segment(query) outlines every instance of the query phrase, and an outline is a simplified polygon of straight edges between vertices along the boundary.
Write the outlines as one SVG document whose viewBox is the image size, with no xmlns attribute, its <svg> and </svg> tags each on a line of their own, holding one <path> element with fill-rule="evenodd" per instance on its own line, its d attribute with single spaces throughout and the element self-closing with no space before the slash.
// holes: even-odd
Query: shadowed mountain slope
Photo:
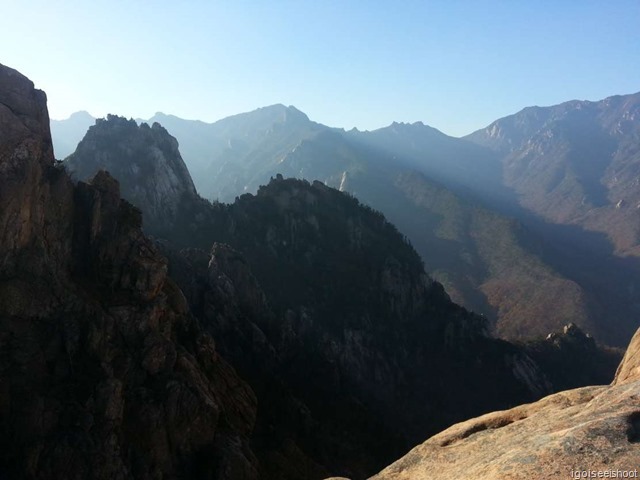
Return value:
<svg viewBox="0 0 640 480">
<path fill-rule="evenodd" d="M 610 97 L 599 102 L 573 101 L 550 107 L 529 107 L 514 115 L 498 120 L 487 127 L 470 135 L 465 139 L 492 149 L 500 156 L 504 171 L 504 183 L 519 193 L 521 205 L 554 223 L 578 225 L 588 230 L 606 233 L 618 254 L 640 255 L 640 93 L 632 95 Z"/>
<path fill-rule="evenodd" d="M 197 325 L 178 286 L 167 277 L 167 261 L 141 232 L 141 212 L 120 197 L 117 181 L 102 171 L 89 183 L 73 184 L 67 173 L 54 161 L 45 94 L 15 70 L 0 65 L 0 275 L 0 477 L 50 480 L 64 478 L 123 479 L 176 478 L 256 479 L 258 463 L 248 444 L 256 417 L 256 399 L 251 389 L 217 353 L 212 338 Z"/>
</svg>

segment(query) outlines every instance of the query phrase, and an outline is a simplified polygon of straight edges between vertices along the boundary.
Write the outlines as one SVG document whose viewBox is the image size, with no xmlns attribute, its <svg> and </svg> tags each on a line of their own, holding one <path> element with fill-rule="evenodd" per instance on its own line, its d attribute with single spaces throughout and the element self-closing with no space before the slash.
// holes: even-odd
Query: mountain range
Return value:
<svg viewBox="0 0 640 480">
<path fill-rule="evenodd" d="M 539 341 L 514 343 L 492 337 L 490 320 L 453 303 L 443 286 L 426 273 L 420 255 L 395 225 L 356 196 L 316 181 L 287 178 L 277 174 L 253 193 L 243 193 L 232 203 L 213 202 L 200 197 L 174 137 L 160 124 L 141 124 L 115 116 L 96 122 L 64 163 L 55 161 L 45 95 L 17 71 L 0 65 L 0 309 L 0 475 L 10 478 L 261 479 L 320 479 L 337 474 L 360 480 L 380 470 L 418 442 L 460 421 L 381 472 L 379 478 L 415 478 L 434 473 L 455 477 L 456 456 L 486 472 L 508 472 L 525 463 L 525 474 L 598 457 L 594 465 L 618 468 L 637 459 L 638 336 L 633 339 L 610 387 L 589 387 L 553 395 L 529 406 L 515 406 L 569 388 L 609 381 L 620 357 L 617 351 L 603 347 L 573 323 Z M 312 165 L 329 151 L 328 173 L 347 159 L 363 168 L 339 179 L 369 193 L 372 187 L 395 194 L 386 175 L 395 182 L 419 179 L 443 195 L 477 195 L 464 180 L 448 188 L 446 171 L 437 182 L 416 171 L 390 169 L 384 153 L 360 164 L 363 147 L 331 129 L 293 150 L 292 167 Z M 514 447 L 513 436 L 531 438 L 538 454 Z M 492 446 L 477 451 L 483 437 Z M 501 192 L 486 202 L 501 202 Z"/>
<path fill-rule="evenodd" d="M 381 214 L 321 182 L 287 179 L 278 174 L 254 194 L 243 194 L 231 204 L 209 203 L 194 192 L 190 178 L 184 178 L 184 188 L 166 188 L 168 182 L 158 181 L 158 175 L 179 179 L 186 168 L 170 134 L 157 123 L 150 126 L 113 116 L 92 126 L 74 153 L 63 164 L 78 181 L 88 180 L 105 168 L 122 181 L 122 196 L 141 209 L 146 229 L 169 260 L 169 273 L 185 294 L 192 311 L 218 342 L 219 350 L 251 384 L 262 410 L 256 425 L 257 454 L 262 466 L 277 478 L 300 478 L 302 471 L 339 472 L 360 478 L 380 467 L 429 434 L 476 414 L 534 399 L 546 393 L 574 386 L 581 370 L 588 373 L 580 382 L 592 383 L 610 376 L 617 360 L 615 352 L 599 349 L 593 340 L 580 334 L 521 347 L 496 340 L 487 335 L 487 320 L 453 304 L 441 285 L 425 275 L 419 255 Z M 579 358 L 590 357 L 589 366 L 565 360 L 578 352 Z M 276 436 L 296 445 L 296 457 L 290 453 Z M 557 375 L 557 365 L 562 362 L 571 375 Z M 475 395 L 473 405 L 463 400 L 462 391 Z"/>
<path fill-rule="evenodd" d="M 572 321 L 608 344 L 623 346 L 634 332 L 640 309 L 638 298 L 640 264 L 634 253 L 639 210 L 633 208 L 633 179 L 638 177 L 637 152 L 633 149 L 639 123 L 635 113 L 637 94 L 594 102 L 571 102 L 555 107 L 525 109 L 461 140 L 419 123 L 393 125 L 371 132 L 345 131 L 316 124 L 296 108 L 275 105 L 208 124 L 157 113 L 152 119 L 175 134 L 198 193 L 209 200 L 230 201 L 241 194 L 255 191 L 277 174 L 320 181 L 351 194 L 385 214 L 414 245 L 429 272 L 446 287 L 453 300 L 487 317 L 496 334 L 508 339 L 537 338 Z M 549 205 L 558 205 L 558 211 L 575 209 L 575 198 L 595 195 L 595 184 L 604 186 L 612 175 L 625 185 L 625 198 L 614 196 L 605 207 L 585 202 L 582 214 L 549 216 L 532 202 L 549 197 L 544 179 L 551 168 L 568 172 L 562 188 L 571 194 L 557 196 Z M 605 143 L 617 153 L 609 172 L 601 178 L 570 162 L 593 165 L 592 157 L 604 164 L 614 158 L 590 147 L 588 142 L 607 135 L 613 138 Z M 526 156 L 529 168 L 516 179 L 514 171 Z M 549 151 L 541 152 L 540 139 L 546 139 Z M 539 184 L 537 193 L 525 193 Z M 571 136 L 571 131 L 590 133 Z M 579 156 L 588 151 L 591 158 Z"/>
<path fill-rule="evenodd" d="M 610 97 L 599 102 L 573 101 L 547 108 L 531 107 L 511 116 L 499 120 L 465 138 L 479 145 L 487 146 L 499 155 L 503 168 L 504 184 L 518 193 L 521 205 L 545 219 L 555 223 L 578 225 L 589 231 L 606 233 L 618 255 L 640 255 L 640 149 L 640 93 L 632 95 Z"/>
</svg>

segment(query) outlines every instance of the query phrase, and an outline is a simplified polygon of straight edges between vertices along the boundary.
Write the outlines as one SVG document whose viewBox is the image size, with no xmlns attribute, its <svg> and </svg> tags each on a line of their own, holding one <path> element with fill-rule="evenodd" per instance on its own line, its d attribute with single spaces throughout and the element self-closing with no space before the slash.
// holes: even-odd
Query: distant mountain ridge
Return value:
<svg viewBox="0 0 640 480">
<path fill-rule="evenodd" d="M 579 225 L 589 230 L 606 233 L 619 254 L 640 256 L 640 155 L 640 92 L 632 95 L 610 97 L 597 102 L 573 101 L 550 107 L 529 107 L 516 114 L 496 121 L 487 127 L 466 137 L 469 141 L 491 148 L 500 156 L 504 171 L 504 183 L 519 193 L 521 205 L 553 222 Z"/>
<path fill-rule="evenodd" d="M 640 307 L 633 294 L 640 289 L 640 265 L 615 257 L 604 235 L 586 231 L 599 218 L 601 231 L 612 225 L 621 242 L 633 247 L 638 225 L 633 205 L 634 160 L 624 170 L 626 197 L 577 217 L 567 217 L 577 195 L 562 192 L 573 185 L 596 185 L 590 197 L 584 196 L 584 202 L 602 200 L 602 191 L 592 173 L 567 174 L 558 189 L 545 192 L 548 173 L 533 173 L 519 177 L 532 191 L 526 194 L 521 186 L 503 181 L 512 165 L 502 155 L 516 156 L 534 130 L 559 124 L 554 118 L 580 107 L 582 122 L 575 126 L 565 117 L 563 135 L 575 136 L 582 124 L 592 126 L 590 102 L 567 102 L 552 116 L 548 109 L 533 107 L 521 113 L 529 120 L 514 120 L 516 127 L 499 127 L 509 119 L 496 121 L 491 128 L 503 132 L 491 140 L 481 140 L 478 132 L 464 139 L 455 139 L 421 123 L 407 124 L 396 123 L 371 132 L 345 131 L 316 124 L 296 108 L 275 105 L 208 124 L 157 113 L 154 119 L 163 121 L 176 136 L 198 192 L 211 200 L 230 201 L 246 192 L 254 192 L 276 174 L 319 181 L 352 194 L 381 211 L 410 239 L 435 277 L 443 283 L 456 301 L 487 316 L 496 326 L 496 331 L 507 338 L 539 337 L 572 321 L 609 343 L 622 346 L 634 331 Z M 625 151 L 634 159 L 633 111 L 634 96 L 599 102 L 598 110 L 612 131 L 624 136 L 627 147 L 618 149 L 618 163 L 623 166 Z M 529 208 L 529 201 L 536 198 L 562 216 L 544 219 L 544 211 Z M 542 172 L 555 168 L 541 156 Z M 597 151 L 587 145 L 581 148 L 592 156 Z M 562 158 L 562 148 L 552 148 Z M 491 246 L 500 245 L 501 253 Z M 613 113 L 605 114 L 611 106 Z"/>
<path fill-rule="evenodd" d="M 231 205 L 184 200 L 168 229 L 151 222 L 147 228 L 169 260 L 169 274 L 180 286 L 199 321 L 217 340 L 217 347 L 254 389 L 260 406 L 255 435 L 256 453 L 273 478 L 301 478 L 303 471 L 341 470 L 357 477 L 433 431 L 478 412 L 533 398 L 566 385 L 567 380 L 553 373 L 570 346 L 595 365 L 581 360 L 578 368 L 600 379 L 599 367 L 610 374 L 614 367 L 592 339 L 552 343 L 530 349 L 486 336 L 487 320 L 452 303 L 442 287 L 425 274 L 418 254 L 383 216 L 351 197 L 321 183 L 276 177 L 254 195 L 244 193 Z M 82 164 L 87 176 L 107 165 L 113 151 L 125 150 L 132 143 L 128 133 L 146 139 L 145 127 L 130 126 L 126 132 L 100 122 L 83 142 L 109 135 L 111 140 L 97 148 L 79 150 L 71 166 Z M 133 199 L 137 190 L 151 190 L 156 183 L 145 175 L 123 186 L 124 196 Z M 172 166 L 181 162 L 169 162 L 141 153 L 140 158 Z M 542 372 L 534 357 L 545 357 L 551 366 Z M 300 147 L 304 161 L 314 161 L 305 147 Z M 474 402 L 465 401 L 463 393 L 473 392 Z M 131 158 L 119 155 L 119 161 L 126 167 Z M 137 203 L 145 216 L 149 204 Z M 563 362 L 563 368 L 574 371 L 571 362 Z M 113 117 L 111 123 L 132 122 Z M 330 134 L 326 146 L 336 146 Z"/>
<path fill-rule="evenodd" d="M 270 165 L 271 169 L 301 143 L 328 128 L 310 121 L 306 115 L 295 108 L 278 104 L 258 109 L 254 111 L 231 116 L 210 124 L 206 124 L 160 115 L 155 116 L 149 121 L 160 121 L 179 139 L 184 156 L 197 188 L 201 195 L 208 199 L 214 199 L 225 202 L 232 201 L 237 195 L 248 192 L 253 192 L 270 177 L 263 174 Z"/>
<path fill-rule="evenodd" d="M 95 118 L 85 111 L 80 111 L 72 114 L 68 119 L 62 120 L 50 120 L 50 125 L 55 158 L 62 160 L 75 151 L 78 144 L 85 134 L 89 127 L 95 123 Z"/>
</svg>

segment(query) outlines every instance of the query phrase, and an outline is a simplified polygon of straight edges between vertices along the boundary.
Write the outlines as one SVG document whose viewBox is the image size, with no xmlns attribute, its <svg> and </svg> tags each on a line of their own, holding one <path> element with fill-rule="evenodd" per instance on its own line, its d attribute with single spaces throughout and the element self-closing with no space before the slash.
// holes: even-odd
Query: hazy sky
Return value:
<svg viewBox="0 0 640 480">
<path fill-rule="evenodd" d="M 0 0 L 0 62 L 21 71 L 47 92 L 51 118 L 65 118 L 74 111 L 85 110 L 98 117 L 108 113 L 147 118 L 160 111 L 186 118 L 209 121 L 274 103 L 294 105 L 316 121 L 336 127 L 374 129 L 396 121 L 422 121 L 451 135 L 463 135 L 528 105 L 549 105 L 572 99 L 598 100 L 607 96 L 640 91 L 640 0 L 420 1 L 278 1 L 140 1 Z"/>
</svg>

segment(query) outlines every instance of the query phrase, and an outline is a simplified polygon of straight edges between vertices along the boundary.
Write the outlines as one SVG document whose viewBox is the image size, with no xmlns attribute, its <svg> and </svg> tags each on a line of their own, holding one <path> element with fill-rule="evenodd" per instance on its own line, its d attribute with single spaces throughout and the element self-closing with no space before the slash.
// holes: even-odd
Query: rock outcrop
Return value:
<svg viewBox="0 0 640 480">
<path fill-rule="evenodd" d="M 19 73 L 0 64 L 0 476 L 4 478 L 51 479 L 161 479 L 184 478 L 257 479 L 257 461 L 247 442 L 256 418 L 256 395 L 216 351 L 214 340 L 198 326 L 181 291 L 167 275 L 167 262 L 141 231 L 141 212 L 120 197 L 117 181 L 105 172 L 98 173 L 91 182 L 74 185 L 65 171 L 54 162 L 45 94 Z"/>
<path fill-rule="evenodd" d="M 640 336 L 637 332 L 633 338 L 617 371 L 614 380 L 614 385 L 626 383 L 630 381 L 640 380 Z"/>
<path fill-rule="evenodd" d="M 196 195 L 194 184 L 178 149 L 178 142 L 160 124 L 154 123 L 151 127 L 143 122 L 139 127 L 135 121 L 109 114 L 106 119 L 97 119 L 95 125 L 90 128 L 74 152 L 65 160 L 65 165 L 74 178 L 85 181 L 91 178 L 100 170 L 105 170 L 120 181 L 125 198 L 143 210 L 145 226 L 163 224 L 171 224 L 175 219 L 181 202 L 192 200 Z"/>
<path fill-rule="evenodd" d="M 619 368 L 614 381 L 610 386 L 592 386 L 554 394 L 534 403 L 520 406 L 510 410 L 492 413 L 458 424 L 431 438 L 372 478 L 376 480 L 427 479 L 431 480 L 465 478 L 493 480 L 497 478 L 515 480 L 525 479 L 588 478 L 637 478 L 640 462 L 640 329 L 634 337 Z"/>
<path fill-rule="evenodd" d="M 526 352 L 540 367 L 549 381 L 554 387 L 554 392 L 592 385 L 599 385 L 608 383 L 622 359 L 625 350 L 599 345 L 592 336 L 583 332 L 577 325 L 571 323 L 563 327 L 563 331 L 549 333 L 545 339 L 528 342 L 524 345 Z"/>
</svg>

